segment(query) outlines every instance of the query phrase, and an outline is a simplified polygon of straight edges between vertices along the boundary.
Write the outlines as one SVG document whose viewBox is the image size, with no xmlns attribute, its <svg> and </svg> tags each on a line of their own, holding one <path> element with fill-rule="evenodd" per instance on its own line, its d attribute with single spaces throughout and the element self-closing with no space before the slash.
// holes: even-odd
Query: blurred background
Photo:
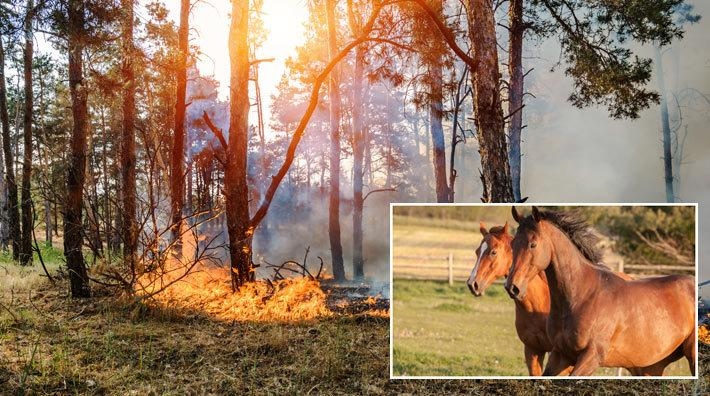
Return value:
<svg viewBox="0 0 710 396">
<path fill-rule="evenodd" d="M 475 298 L 464 285 L 475 263 L 475 250 L 482 241 L 478 222 L 484 222 L 487 228 L 508 223 L 513 236 L 517 225 L 512 218 L 510 206 L 394 206 L 392 235 L 393 275 L 392 315 L 393 329 L 393 361 L 394 375 L 419 376 L 490 376 L 527 375 L 522 346 L 516 335 L 514 306 L 502 286 L 502 281 L 491 286 L 481 298 Z M 605 252 L 604 261 L 609 267 L 640 277 L 674 274 L 695 274 L 695 206 L 594 206 L 568 207 L 539 207 L 543 209 L 572 210 L 580 211 L 598 233 L 601 247 Z M 678 361 L 667 368 L 666 375 L 690 375 L 686 361 Z M 617 370 L 601 368 L 595 375 L 617 375 Z M 530 206 L 517 208 L 524 215 L 530 214 Z"/>
</svg>

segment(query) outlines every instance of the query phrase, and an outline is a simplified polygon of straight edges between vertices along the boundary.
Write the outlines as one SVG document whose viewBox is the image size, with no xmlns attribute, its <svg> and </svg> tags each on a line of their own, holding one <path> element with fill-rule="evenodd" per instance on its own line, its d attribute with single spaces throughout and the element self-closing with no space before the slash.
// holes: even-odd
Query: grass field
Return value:
<svg viewBox="0 0 710 396">
<path fill-rule="evenodd" d="M 514 306 L 501 286 L 494 285 L 484 298 L 474 298 L 462 283 L 458 282 L 452 287 L 445 283 L 426 281 L 395 280 L 393 287 L 392 311 L 394 348 L 393 362 L 394 374 L 415 376 L 430 375 L 452 376 L 473 375 L 525 375 L 525 367 L 522 363 L 522 345 L 517 338 L 514 326 Z"/>
<path fill-rule="evenodd" d="M 405 280 L 394 279 L 393 288 L 392 309 L 393 331 L 393 371 L 396 376 L 514 376 L 528 375 L 523 355 L 523 344 L 518 340 L 514 325 L 514 305 L 500 285 L 493 285 L 483 297 L 476 298 L 470 294 L 463 282 L 458 282 L 451 286 L 444 282 Z M 691 375 L 685 359 L 674 363 L 666 369 L 666 375 Z M 615 369 L 601 368 L 594 374 L 612 376 L 617 374 Z"/>
<path fill-rule="evenodd" d="M 494 381 L 388 380 L 389 321 L 385 318 L 356 315 L 337 315 L 300 323 L 279 323 L 217 320 L 200 312 L 171 309 L 157 309 L 100 293 L 90 300 L 73 300 L 67 296 L 68 284 L 63 278 L 53 287 L 42 276 L 38 265 L 23 268 L 11 263 L 0 264 L 0 395 L 46 394 L 55 395 L 249 394 L 366 394 L 371 395 L 394 394 L 426 395 L 435 394 L 495 394 L 518 395 L 543 394 L 703 394 L 709 389 L 707 368 L 710 360 L 710 346 L 701 345 L 701 381 L 558 381 L 542 380 Z M 454 291 L 461 300 L 441 298 L 439 310 L 445 313 L 456 313 L 466 309 L 466 300 L 459 285 Z M 418 286 L 407 293 L 413 301 L 430 288 Z M 56 275 L 60 262 L 51 262 L 48 267 Z M 447 290 L 448 286 L 426 282 L 432 287 Z M 434 315 L 421 320 L 425 325 L 438 317 Z M 457 344 L 461 350 L 471 350 L 467 344 Z M 442 328 L 440 336 L 445 339 L 446 328 Z"/>
</svg>

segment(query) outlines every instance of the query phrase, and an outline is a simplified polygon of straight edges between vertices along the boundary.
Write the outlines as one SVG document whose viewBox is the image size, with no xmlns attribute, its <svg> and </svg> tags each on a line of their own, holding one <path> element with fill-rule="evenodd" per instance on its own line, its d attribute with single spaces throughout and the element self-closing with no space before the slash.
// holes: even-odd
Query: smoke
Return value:
<svg viewBox="0 0 710 396">
<path fill-rule="evenodd" d="M 571 89 L 571 80 L 563 76 L 561 71 L 549 72 L 559 57 L 559 46 L 554 40 L 548 40 L 539 48 L 529 47 L 525 68 L 535 68 L 526 81 L 526 90 L 535 94 L 536 98 L 527 98 L 525 112 L 528 127 L 523 131 L 522 195 L 539 202 L 665 202 L 660 115 L 660 107 L 655 105 L 643 112 L 638 120 L 611 120 L 603 108 L 576 109 L 566 101 Z M 687 135 L 683 160 L 680 169 L 680 183 L 676 194 L 682 202 L 698 202 L 701 208 L 710 203 L 710 187 L 707 169 L 710 169 L 710 136 L 706 127 L 710 119 L 710 104 L 696 97 L 681 103 L 683 125 L 687 125 Z M 673 51 L 665 56 L 666 82 L 668 88 L 679 92 L 690 87 L 706 94 L 710 93 L 710 51 L 697 49 L 705 48 L 710 29 L 707 19 L 710 14 L 710 4 L 698 2 L 695 10 L 705 17 L 699 24 L 687 26 L 684 40 L 672 43 Z M 710 231 L 710 212 L 700 210 L 699 226 L 701 237 Z M 649 46 L 638 46 L 633 48 L 639 56 L 653 58 L 653 48 Z M 700 258 L 710 259 L 710 244 L 699 244 Z M 710 267 L 701 265 L 699 271 L 699 281 L 710 279 Z M 650 89 L 657 90 L 657 82 L 655 74 L 649 84 Z M 669 105 L 672 111 L 675 104 L 672 97 Z"/>
</svg>

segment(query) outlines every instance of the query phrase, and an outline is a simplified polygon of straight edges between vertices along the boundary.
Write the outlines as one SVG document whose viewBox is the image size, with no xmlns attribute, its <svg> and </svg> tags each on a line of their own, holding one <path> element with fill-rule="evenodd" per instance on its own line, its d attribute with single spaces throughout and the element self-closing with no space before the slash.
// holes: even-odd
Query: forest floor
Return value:
<svg viewBox="0 0 710 396">
<path fill-rule="evenodd" d="M 536 380 L 502 381 L 423 380 L 389 380 L 389 319 L 383 316 L 342 312 L 317 319 L 296 323 L 217 320 L 200 312 L 150 306 L 127 299 L 105 295 L 86 300 L 73 300 L 68 297 L 68 284 L 62 279 L 54 287 L 42 275 L 39 265 L 23 268 L 7 263 L 0 263 L 0 362 L 0 394 L 291 394 L 295 393 L 342 394 L 563 394 L 575 390 L 582 393 L 699 394 L 708 392 L 710 347 L 701 344 L 701 379 L 697 381 L 684 380 L 564 381 Z M 49 263 L 50 271 L 55 274 L 59 264 Z"/>
</svg>

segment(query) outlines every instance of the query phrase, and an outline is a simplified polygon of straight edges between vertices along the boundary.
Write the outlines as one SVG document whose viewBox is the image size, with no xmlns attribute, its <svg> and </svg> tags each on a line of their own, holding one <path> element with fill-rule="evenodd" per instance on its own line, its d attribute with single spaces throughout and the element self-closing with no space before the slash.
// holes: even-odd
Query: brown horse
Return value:
<svg viewBox="0 0 710 396">
<path fill-rule="evenodd" d="M 522 218 L 513 206 L 513 216 L 520 226 L 512 242 L 513 265 L 505 287 L 511 297 L 520 302 L 525 298 L 531 282 L 541 271 L 547 276 L 551 299 L 550 313 L 547 324 L 547 333 L 554 346 L 543 375 L 558 375 L 572 368 L 571 375 L 584 376 L 592 374 L 597 367 L 625 367 L 636 375 L 661 375 L 668 364 L 685 356 L 688 360 L 691 372 L 695 375 L 695 279 L 691 276 L 668 276 L 635 280 L 625 280 L 613 274 L 609 269 L 599 264 L 600 253 L 596 248 L 596 239 L 580 216 L 570 212 L 540 211 L 534 206 L 532 216 Z"/>
<path fill-rule="evenodd" d="M 518 336 L 524 345 L 524 355 L 529 374 L 533 376 L 540 376 L 543 371 L 543 361 L 546 353 L 552 351 L 552 346 L 547 336 L 546 325 L 550 307 L 549 292 L 545 276 L 542 271 L 538 276 L 532 279 L 525 297 L 515 301 L 515 325 Z M 503 226 L 493 227 L 488 231 L 482 222 L 479 227 L 484 239 L 476 250 L 477 261 L 467 282 L 468 287 L 475 296 L 481 296 L 490 285 L 496 280 L 507 276 L 512 262 L 512 254 L 511 243 L 513 238 L 508 232 L 508 222 Z"/>
</svg>

